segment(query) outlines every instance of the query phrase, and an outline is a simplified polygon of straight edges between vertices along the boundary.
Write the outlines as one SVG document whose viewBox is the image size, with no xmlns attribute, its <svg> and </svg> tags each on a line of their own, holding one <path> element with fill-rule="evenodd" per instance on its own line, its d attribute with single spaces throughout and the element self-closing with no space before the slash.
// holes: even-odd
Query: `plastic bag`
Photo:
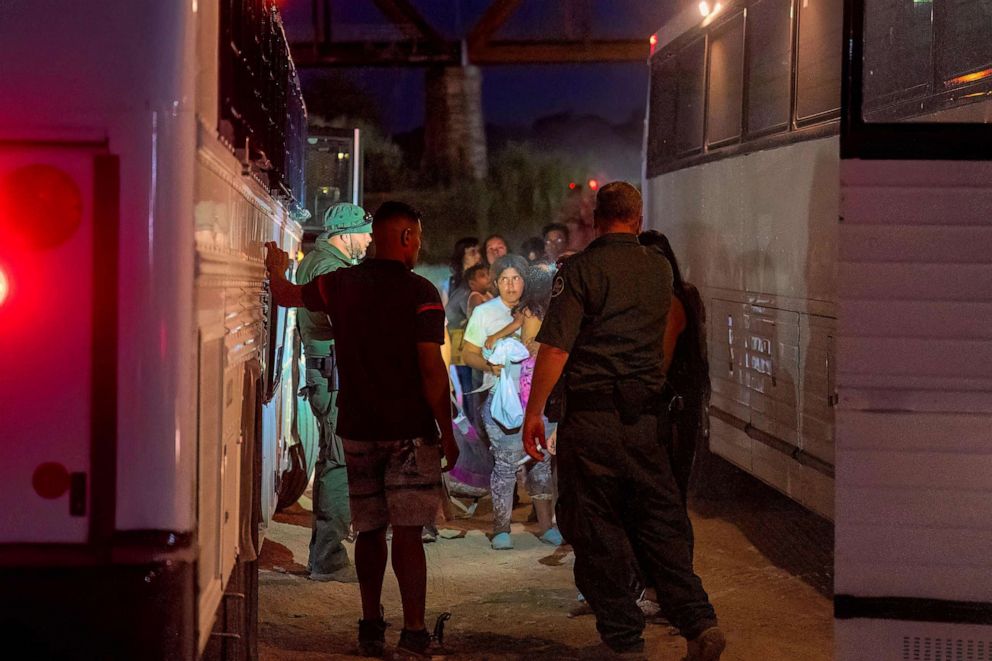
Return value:
<svg viewBox="0 0 992 661">
<path fill-rule="evenodd" d="M 449 490 L 452 495 L 478 497 L 488 493 L 494 462 L 489 445 L 481 439 L 477 431 L 465 415 L 461 406 L 454 400 L 457 412 L 453 422 L 454 436 L 460 452 L 458 461 L 449 473 L 445 474 L 448 481 Z"/>
<path fill-rule="evenodd" d="M 523 424 L 524 412 L 520 402 L 519 391 L 515 380 L 510 373 L 510 362 L 507 361 L 494 389 L 491 405 L 491 413 L 494 420 L 507 429 L 516 429 Z"/>
</svg>

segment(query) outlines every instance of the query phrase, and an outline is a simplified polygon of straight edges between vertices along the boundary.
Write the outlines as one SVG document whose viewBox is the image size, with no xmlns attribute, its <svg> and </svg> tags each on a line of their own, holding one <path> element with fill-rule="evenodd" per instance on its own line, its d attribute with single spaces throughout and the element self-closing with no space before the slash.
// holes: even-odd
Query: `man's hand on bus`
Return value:
<svg viewBox="0 0 992 661">
<path fill-rule="evenodd" d="M 449 471 L 455 467 L 460 453 L 458 446 L 453 434 L 453 430 L 449 428 L 446 433 L 442 430 L 440 442 L 443 454 L 444 462 L 442 469 L 445 472 Z"/>
<path fill-rule="evenodd" d="M 265 264 L 267 271 L 271 274 L 280 274 L 284 275 L 289 266 L 290 261 L 288 253 L 280 249 L 275 242 L 268 242 L 264 245 L 266 249 Z"/>
<path fill-rule="evenodd" d="M 275 242 L 268 242 L 264 245 L 266 249 L 265 264 L 270 276 L 269 285 L 273 300 L 277 305 L 285 307 L 304 307 L 302 295 L 302 287 L 293 284 L 285 277 L 290 261 L 288 253 L 280 249 Z"/>
</svg>

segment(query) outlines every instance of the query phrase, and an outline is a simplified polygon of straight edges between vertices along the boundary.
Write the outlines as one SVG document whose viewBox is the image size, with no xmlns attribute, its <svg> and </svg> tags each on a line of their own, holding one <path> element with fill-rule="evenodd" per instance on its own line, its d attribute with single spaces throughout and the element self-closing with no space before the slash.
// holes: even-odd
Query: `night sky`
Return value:
<svg viewBox="0 0 992 661">
<path fill-rule="evenodd" d="M 484 67 L 483 103 L 487 122 L 504 126 L 529 126 L 538 118 L 561 112 L 598 115 L 616 124 L 644 111 L 648 76 L 644 63 L 555 65 Z M 496 38 L 566 38 L 568 26 L 597 38 L 642 38 L 646 41 L 675 12 L 676 0 L 526 0 L 513 18 L 496 34 Z M 387 131 L 397 134 L 423 125 L 424 90 L 422 69 L 368 69 L 344 71 L 376 100 Z M 361 39 L 363 35 L 389 35 L 393 29 L 370 0 L 338 0 L 333 3 L 334 39 L 342 41 Z M 451 37 L 464 36 L 488 5 L 488 0 L 414 0 L 414 4 L 436 29 Z M 291 42 L 310 39 L 310 0 L 282 0 L 282 10 Z M 576 18 L 568 21 L 569 4 Z"/>
</svg>

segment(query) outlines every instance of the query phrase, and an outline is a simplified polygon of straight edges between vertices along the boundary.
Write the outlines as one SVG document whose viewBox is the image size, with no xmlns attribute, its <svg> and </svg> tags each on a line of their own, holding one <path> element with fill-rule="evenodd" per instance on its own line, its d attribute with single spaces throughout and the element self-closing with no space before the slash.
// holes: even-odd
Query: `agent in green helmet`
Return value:
<svg viewBox="0 0 992 661">
<path fill-rule="evenodd" d="M 337 384 L 333 329 L 326 314 L 312 312 L 300 307 L 296 313 L 306 359 L 306 379 L 309 403 L 319 426 L 319 454 L 315 469 L 313 496 L 314 523 L 309 552 L 308 568 L 311 580 L 326 581 L 337 580 L 350 581 L 354 579 L 347 554 L 341 542 L 349 535 L 350 514 L 344 452 L 341 438 L 335 434 L 337 415 Z M 339 203 L 329 208 L 324 216 L 324 232 L 317 237 L 314 248 L 304 257 L 297 270 L 297 283 L 302 285 L 323 274 L 355 265 L 364 257 L 372 239 L 371 231 L 372 219 L 362 207 L 348 203 Z"/>
</svg>

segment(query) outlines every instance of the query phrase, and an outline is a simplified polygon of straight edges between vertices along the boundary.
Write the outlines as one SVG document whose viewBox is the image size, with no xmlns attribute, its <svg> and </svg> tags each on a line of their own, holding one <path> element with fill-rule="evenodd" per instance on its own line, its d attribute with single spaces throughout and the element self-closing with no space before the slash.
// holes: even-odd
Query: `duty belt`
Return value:
<svg viewBox="0 0 992 661">
<path fill-rule="evenodd" d="M 338 378 L 335 354 L 333 348 L 328 356 L 305 356 L 305 365 L 307 369 L 311 369 L 319 371 L 323 377 L 328 380 L 328 389 L 334 391 L 338 390 Z"/>
<path fill-rule="evenodd" d="M 573 411 L 615 411 L 619 409 L 613 392 L 598 392 L 566 391 L 565 400 L 566 409 Z M 648 396 L 644 401 L 639 413 L 646 414 L 658 414 L 667 402 L 661 394 Z"/>
<path fill-rule="evenodd" d="M 320 357 L 310 356 L 305 356 L 305 365 L 307 369 L 314 369 L 323 371 L 327 362 L 331 359 L 331 356 L 324 356 Z"/>
</svg>

